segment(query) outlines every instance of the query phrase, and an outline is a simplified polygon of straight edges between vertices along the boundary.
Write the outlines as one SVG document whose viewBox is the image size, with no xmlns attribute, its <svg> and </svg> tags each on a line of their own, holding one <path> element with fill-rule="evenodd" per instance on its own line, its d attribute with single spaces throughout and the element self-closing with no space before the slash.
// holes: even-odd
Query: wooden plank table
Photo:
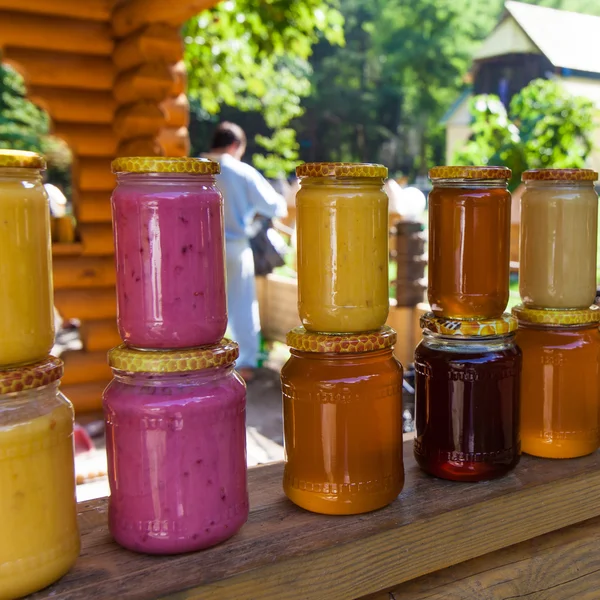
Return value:
<svg viewBox="0 0 600 600">
<path fill-rule="evenodd" d="M 58 583 L 30 597 L 34 599 L 74 600 L 170 598 L 176 600 L 223 599 L 353 599 L 369 595 L 376 600 L 434 600 L 543 599 L 600 598 L 600 518 L 600 463 L 600 454 L 573 460 L 551 461 L 524 456 L 514 473 L 498 481 L 475 484 L 459 484 L 432 478 L 419 471 L 412 457 L 412 441 L 405 442 L 406 484 L 403 493 L 391 506 L 373 513 L 351 517 L 330 517 L 308 513 L 287 501 L 281 490 L 282 468 L 281 463 L 250 469 L 251 514 L 247 524 L 236 537 L 214 548 L 201 552 L 170 557 L 143 556 L 129 552 L 113 543 L 107 530 L 107 499 L 79 504 L 83 547 L 76 567 Z"/>
</svg>

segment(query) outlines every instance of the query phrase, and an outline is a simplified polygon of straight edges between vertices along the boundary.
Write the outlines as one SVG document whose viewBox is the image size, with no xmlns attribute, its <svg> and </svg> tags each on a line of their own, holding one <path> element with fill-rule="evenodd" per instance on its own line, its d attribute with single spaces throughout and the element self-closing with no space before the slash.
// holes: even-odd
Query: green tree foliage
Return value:
<svg viewBox="0 0 600 600">
<path fill-rule="evenodd" d="M 71 167 L 72 157 L 69 149 L 64 141 L 50 135 L 50 120 L 46 112 L 36 106 L 26 98 L 26 89 L 22 76 L 10 66 L 0 62 L 0 148 L 32 151 L 42 153 L 46 158 L 48 166 L 48 180 L 60 186 L 69 198 L 71 191 Z"/>
<path fill-rule="evenodd" d="M 309 94 L 311 69 L 308 61 L 314 43 L 322 36 L 332 44 L 343 44 L 343 20 L 339 12 L 324 0 L 271 0 L 267 2 L 256 2 L 252 0 L 227 0 L 187 22 L 184 30 L 185 58 L 188 69 L 190 97 L 198 102 L 208 117 L 219 113 L 223 104 L 245 111 L 260 111 L 268 128 L 274 132 L 272 139 L 264 136 L 257 140 L 268 153 L 257 158 L 258 164 L 267 171 L 267 175 L 276 176 L 289 169 L 291 162 L 297 158 L 294 132 L 285 129 L 292 119 L 302 114 L 301 99 Z"/>
<path fill-rule="evenodd" d="M 592 140 L 595 108 L 592 102 L 585 98 L 573 96 L 557 81 L 539 79 L 532 82 L 512 99 L 508 113 L 497 97 L 488 95 L 477 96 L 472 100 L 473 134 L 471 139 L 455 158 L 456 164 L 504 164 L 513 170 L 512 189 L 517 186 L 524 170 L 534 168 L 582 168 L 593 147 Z"/>
<path fill-rule="evenodd" d="M 44 140 L 49 131 L 49 120 L 47 114 L 38 108 L 25 97 L 26 92 L 23 78 L 13 69 L 8 65 L 0 63 L 0 148 L 24 150 L 39 152 L 44 151 Z"/>
<path fill-rule="evenodd" d="M 478 44 L 492 31 L 503 11 L 504 0 L 490 0 L 483 2 L 462 0 L 344 0 L 341 7 L 345 22 L 346 47 L 340 48 L 323 43 L 318 45 L 311 61 L 313 68 L 311 96 L 304 101 L 307 111 L 297 122 L 302 157 L 306 160 L 378 160 L 388 165 L 392 171 L 402 171 L 408 174 L 424 173 L 429 166 L 445 161 L 444 134 L 440 119 L 466 88 L 473 54 Z M 585 0 L 527 0 L 531 3 L 565 9 L 600 14 L 600 2 Z"/>
</svg>

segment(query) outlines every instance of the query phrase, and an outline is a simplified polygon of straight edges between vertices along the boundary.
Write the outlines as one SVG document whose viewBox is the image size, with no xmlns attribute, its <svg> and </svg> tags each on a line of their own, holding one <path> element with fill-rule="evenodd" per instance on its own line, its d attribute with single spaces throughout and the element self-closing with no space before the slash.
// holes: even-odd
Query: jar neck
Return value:
<svg viewBox="0 0 600 600">
<path fill-rule="evenodd" d="M 475 353 L 479 352 L 500 351 L 514 346 L 516 332 L 495 336 L 460 337 L 456 336 L 446 336 L 427 330 L 423 330 L 423 335 L 422 342 L 426 347 L 453 352 L 471 352 Z"/>
<path fill-rule="evenodd" d="M 343 187 L 347 188 L 356 187 L 368 187 L 378 190 L 383 187 L 384 183 L 383 178 L 371 177 L 360 178 L 356 177 L 301 177 L 299 180 L 301 188 L 313 187 L 326 188 L 334 188 Z"/>
<path fill-rule="evenodd" d="M 234 373 L 234 364 L 224 366 L 194 371 L 167 373 L 138 373 L 121 371 L 113 368 L 114 379 L 119 382 L 127 385 L 142 386 L 167 387 L 180 386 L 196 386 L 201 385 L 230 376 Z"/>
<path fill-rule="evenodd" d="M 0 167 L 0 180 L 15 181 L 25 181 L 34 185 L 42 185 L 42 175 L 39 169 L 15 167 Z"/>
<path fill-rule="evenodd" d="M 310 352 L 306 352 L 291 348 L 290 352 L 292 356 L 307 360 L 324 361 L 330 361 L 339 364 L 345 362 L 358 360 L 370 360 L 375 361 L 382 360 L 386 360 L 392 357 L 392 348 L 387 348 L 375 351 L 359 353 L 332 353 Z"/>
<path fill-rule="evenodd" d="M 454 188 L 477 189 L 503 189 L 508 190 L 508 181 L 504 179 L 481 180 L 475 179 L 437 179 L 431 183 L 434 189 L 441 188 Z"/>
<path fill-rule="evenodd" d="M 130 184 L 139 185 L 141 184 L 146 185 L 158 184 L 162 185 L 174 184 L 179 185 L 183 184 L 190 185 L 216 185 L 216 179 L 214 175 L 208 174 L 168 173 L 117 173 L 117 180 L 119 185 L 126 185 Z"/>
<path fill-rule="evenodd" d="M 576 181 L 554 180 L 545 180 L 543 181 L 531 180 L 524 181 L 526 189 L 544 189 L 544 190 L 557 188 L 562 189 L 577 189 L 594 191 L 594 182 L 590 181 Z"/>
</svg>

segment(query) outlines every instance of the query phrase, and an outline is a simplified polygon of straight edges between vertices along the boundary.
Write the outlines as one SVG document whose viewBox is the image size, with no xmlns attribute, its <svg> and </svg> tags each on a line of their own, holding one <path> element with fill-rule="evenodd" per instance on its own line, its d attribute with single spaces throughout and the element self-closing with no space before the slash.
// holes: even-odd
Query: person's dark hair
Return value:
<svg viewBox="0 0 600 600">
<path fill-rule="evenodd" d="M 246 135 L 241 127 L 231 122 L 222 122 L 217 127 L 213 135 L 211 149 L 215 150 L 224 149 L 234 144 L 246 146 Z"/>
</svg>

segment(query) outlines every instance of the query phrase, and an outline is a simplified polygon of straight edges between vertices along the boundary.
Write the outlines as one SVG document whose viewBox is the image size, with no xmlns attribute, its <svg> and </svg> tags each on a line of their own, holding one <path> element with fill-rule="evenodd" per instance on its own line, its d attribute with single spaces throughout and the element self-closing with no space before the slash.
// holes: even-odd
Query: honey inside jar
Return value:
<svg viewBox="0 0 600 600">
<path fill-rule="evenodd" d="M 598 423 L 600 416 L 600 335 L 597 322 L 599 310 L 571 311 L 555 311 L 529 310 L 518 307 L 512 310 L 519 316 L 519 328 L 516 339 L 523 352 L 522 402 L 521 407 L 522 449 L 526 453 L 545 458 L 572 458 L 594 453 L 600 445 Z M 534 323 L 527 321 L 544 312 L 558 321 L 560 313 L 573 320 L 595 320 L 587 323 Z"/>
<path fill-rule="evenodd" d="M 385 347 L 396 334 L 369 334 L 359 338 L 378 337 L 381 348 L 369 351 L 319 352 L 320 341 L 315 338 L 337 337 L 346 348 L 352 343 L 349 336 L 320 336 L 303 333 L 294 335 L 300 328 L 288 333 L 288 343 L 292 345 L 291 356 L 281 372 L 282 384 L 286 462 L 284 473 L 284 492 L 291 501 L 307 510 L 323 514 L 358 514 L 378 509 L 392 502 L 400 493 L 404 480 L 402 452 L 402 366 L 393 358 L 391 346 Z"/>
<path fill-rule="evenodd" d="M 505 310 L 509 297 L 510 231 L 511 196 L 506 186 L 512 171 L 503 167 L 436 167 L 429 172 L 434 186 L 429 196 L 429 276 L 428 299 L 434 315 L 457 319 L 487 319 L 500 317 Z"/>
</svg>

